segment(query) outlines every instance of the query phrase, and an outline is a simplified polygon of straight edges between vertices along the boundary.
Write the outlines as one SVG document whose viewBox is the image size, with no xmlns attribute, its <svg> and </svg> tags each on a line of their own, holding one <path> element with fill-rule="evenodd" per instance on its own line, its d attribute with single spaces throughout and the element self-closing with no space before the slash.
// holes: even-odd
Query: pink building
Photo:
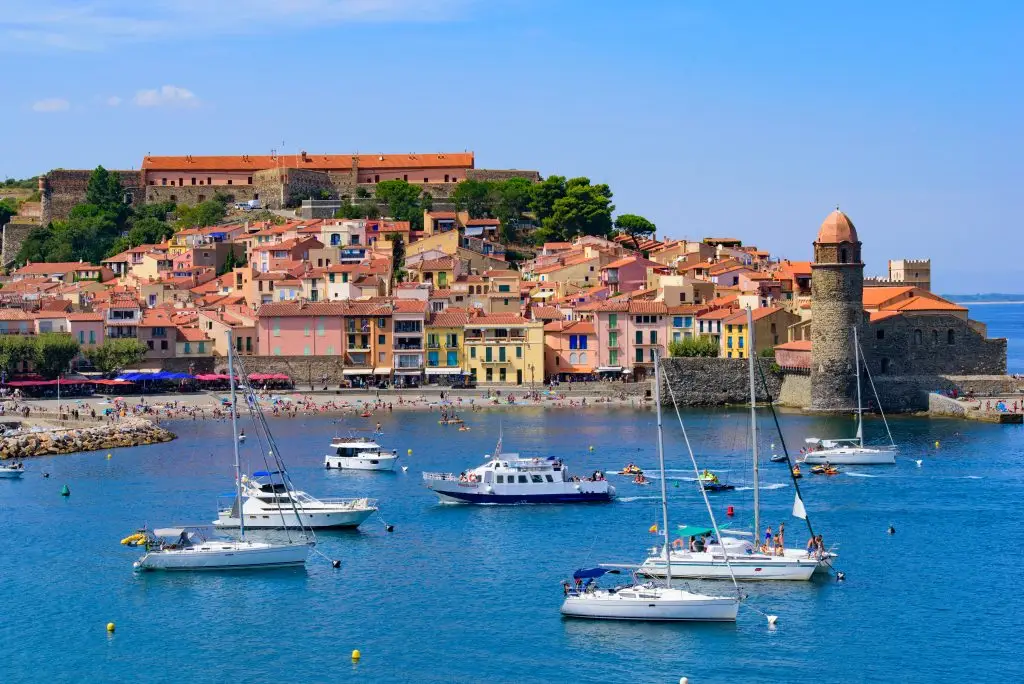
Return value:
<svg viewBox="0 0 1024 684">
<path fill-rule="evenodd" d="M 82 348 L 89 348 L 104 344 L 104 316 L 99 313 L 67 313 L 66 317 L 70 333 Z"/>
<path fill-rule="evenodd" d="M 265 304 L 260 307 L 256 329 L 258 354 L 262 356 L 281 356 L 342 355 L 344 351 L 343 314 L 350 308 L 347 302 L 303 302 L 290 303 L 282 302 Z"/>
<path fill-rule="evenodd" d="M 259 245 L 251 249 L 251 259 L 253 268 L 259 272 L 266 272 L 286 269 L 292 262 L 309 260 L 309 250 L 323 249 L 323 245 L 317 238 L 293 238 L 279 243 Z"/>
<path fill-rule="evenodd" d="M 572 379 L 580 379 L 592 376 L 597 366 L 599 358 L 598 341 L 594 324 L 590 322 L 557 320 L 546 324 L 544 328 L 545 353 L 544 362 L 545 381 L 555 378 L 561 381 Z"/>
<path fill-rule="evenodd" d="M 646 287 L 648 269 L 652 268 L 663 269 L 663 265 L 638 256 L 630 256 L 615 261 L 601 268 L 601 283 L 615 292 L 625 293 L 643 289 Z"/>
<path fill-rule="evenodd" d="M 644 379 L 653 369 L 654 360 L 657 355 L 666 356 L 668 336 L 668 309 L 663 302 L 636 300 L 627 302 L 606 302 L 594 311 L 594 320 L 598 339 L 599 359 L 598 372 L 605 375 L 620 373 L 631 374 L 634 380 Z"/>
</svg>

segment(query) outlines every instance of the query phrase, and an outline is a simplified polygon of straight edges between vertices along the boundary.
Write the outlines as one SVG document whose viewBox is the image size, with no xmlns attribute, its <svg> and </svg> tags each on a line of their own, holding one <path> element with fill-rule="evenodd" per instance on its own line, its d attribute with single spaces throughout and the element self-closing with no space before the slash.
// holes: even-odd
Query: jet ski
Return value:
<svg viewBox="0 0 1024 684">
<path fill-rule="evenodd" d="M 711 481 L 703 481 L 702 485 L 705 491 L 712 492 L 730 491 L 735 489 L 734 485 L 722 483 L 717 481 L 709 482 Z"/>
<path fill-rule="evenodd" d="M 812 474 L 816 474 L 833 475 L 839 474 L 840 470 L 836 467 L 827 463 L 822 465 L 816 465 L 812 466 L 811 470 Z"/>
<path fill-rule="evenodd" d="M 785 462 L 788 460 L 786 454 L 774 454 L 769 458 L 773 462 Z"/>
</svg>

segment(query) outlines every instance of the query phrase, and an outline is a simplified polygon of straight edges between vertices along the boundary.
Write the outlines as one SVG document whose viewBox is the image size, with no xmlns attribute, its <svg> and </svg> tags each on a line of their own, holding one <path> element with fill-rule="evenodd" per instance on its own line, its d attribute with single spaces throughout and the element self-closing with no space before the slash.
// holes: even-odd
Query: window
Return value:
<svg viewBox="0 0 1024 684">
<path fill-rule="evenodd" d="M 733 346 L 733 338 L 728 336 L 727 341 L 727 348 L 731 349 Z"/>
<path fill-rule="evenodd" d="M 617 332 L 609 332 L 609 347 L 617 347 L 618 343 Z"/>
<path fill-rule="evenodd" d="M 247 184 L 252 185 L 253 181 L 253 177 L 251 176 L 250 175 L 247 179 Z"/>
<path fill-rule="evenodd" d="M 444 177 L 444 182 L 447 183 L 449 182 L 449 174 L 445 174 Z"/>
<path fill-rule="evenodd" d="M 191 180 L 191 185 L 193 185 L 193 186 L 197 184 L 197 180 L 196 177 L 192 177 Z"/>
<path fill-rule="evenodd" d="M 500 474 L 496 475 L 496 483 L 500 484 L 504 483 L 504 475 Z"/>
<path fill-rule="evenodd" d="M 569 342 L 569 347 L 572 351 L 572 349 L 577 349 L 577 343 L 578 337 L 575 335 L 570 335 Z"/>
<path fill-rule="evenodd" d="M 569 360 L 570 364 L 575 365 L 579 364 L 578 363 L 578 355 L 575 351 L 570 354 Z"/>
<path fill-rule="evenodd" d="M 728 325 L 727 326 L 727 333 L 731 334 L 733 331 L 733 326 L 734 325 L 730 324 Z"/>
<path fill-rule="evenodd" d="M 82 344 L 84 343 L 84 331 L 79 331 L 79 343 Z"/>
<path fill-rule="evenodd" d="M 518 347 L 515 347 L 516 354 L 516 358 L 522 359 L 522 347 L 520 346 L 516 346 Z"/>
<path fill-rule="evenodd" d="M 639 345 L 643 343 L 643 336 L 642 331 L 636 331 L 635 334 L 635 343 Z"/>
<path fill-rule="evenodd" d="M 272 334 L 275 338 L 280 336 L 280 322 L 279 318 L 273 318 L 273 327 Z"/>
<path fill-rule="evenodd" d="M 201 353 L 205 353 L 205 342 L 199 342 L 198 345 L 198 353 L 203 354 Z M 279 349 L 278 352 L 279 354 Z"/>
<path fill-rule="evenodd" d="M 168 341 L 166 340 L 161 340 L 160 346 L 161 350 L 167 350 L 168 348 Z"/>
<path fill-rule="evenodd" d="M 150 350 L 154 350 L 154 341 L 152 340 L 148 340 L 147 343 L 148 349 Z"/>
<path fill-rule="evenodd" d="M 551 474 L 546 474 L 545 477 L 547 482 L 552 483 L 554 482 L 553 478 Z"/>
<path fill-rule="evenodd" d="M 651 363 L 654 363 L 656 359 L 657 350 L 653 348 L 649 350 L 649 359 Z"/>
<path fill-rule="evenodd" d="M 741 350 L 742 349 L 744 348 L 745 338 L 742 334 L 738 337 L 738 346 Z"/>
<path fill-rule="evenodd" d="M 949 329 L 947 332 L 947 344 L 952 346 L 955 342 L 955 334 L 953 329 Z"/>
<path fill-rule="evenodd" d="M 587 364 L 587 353 L 585 352 L 581 352 L 579 358 L 579 362 L 582 366 Z"/>
<path fill-rule="evenodd" d="M 374 176 L 374 183 L 379 183 L 380 176 L 376 174 Z"/>
<path fill-rule="evenodd" d="M 641 349 L 636 349 L 635 352 L 635 358 L 636 362 L 641 363 L 643 362 L 643 350 Z"/>
<path fill-rule="evenodd" d="M 378 345 L 385 345 L 386 343 L 386 336 L 382 334 L 381 334 L 379 335 L 378 336 Z"/>
<path fill-rule="evenodd" d="M 493 360 L 492 357 L 492 348 L 488 346 L 485 350 L 485 356 L 484 360 L 487 362 L 491 362 Z"/>
<path fill-rule="evenodd" d="M 310 348 L 307 344 L 306 346 L 304 346 L 303 354 L 307 356 L 310 355 Z"/>
<path fill-rule="evenodd" d="M 840 248 L 839 253 L 839 263 L 847 263 L 847 252 L 846 248 Z"/>
<path fill-rule="evenodd" d="M 424 183 L 428 183 L 429 181 L 428 177 L 424 177 L 423 181 Z"/>
<path fill-rule="evenodd" d="M 914 341 L 916 345 L 921 345 L 923 341 L 923 337 L 921 329 L 915 329 L 914 334 Z"/>
<path fill-rule="evenodd" d="M 674 327 L 678 328 L 683 327 L 683 317 L 679 316 L 673 318 L 673 327 Z"/>
<path fill-rule="evenodd" d="M 191 352 L 190 343 L 185 341 L 184 346 L 184 353 L 186 354 L 190 354 Z"/>
<path fill-rule="evenodd" d="M 384 329 L 386 326 L 386 319 L 382 317 L 378 318 L 377 325 L 378 329 Z"/>
<path fill-rule="evenodd" d="M 504 366 L 499 369 L 499 382 L 505 383 L 506 381 L 506 376 L 507 370 Z"/>
<path fill-rule="evenodd" d="M 880 370 L 882 374 L 888 373 L 890 363 L 888 358 L 882 358 L 880 365 Z"/>
<path fill-rule="evenodd" d="M 309 320 L 308 322 L 308 319 L 304 324 L 304 335 L 305 337 L 309 337 L 311 333 Z"/>
<path fill-rule="evenodd" d="M 609 327 L 614 329 L 617 325 L 617 314 L 613 313 L 609 315 Z"/>
<path fill-rule="evenodd" d="M 518 478 L 519 483 L 525 484 L 528 482 L 527 477 L 528 476 L 523 475 L 519 475 Z"/>
<path fill-rule="evenodd" d="M 649 336 L 651 345 L 652 344 L 657 344 L 658 341 L 657 336 L 657 331 L 655 330 L 651 330 Z"/>
<path fill-rule="evenodd" d="M 206 183 L 208 185 L 212 185 L 212 177 L 208 177 Z"/>
<path fill-rule="evenodd" d="M 727 358 L 731 358 L 733 357 L 733 353 L 730 351 L 728 352 L 727 353 Z"/>
<path fill-rule="evenodd" d="M 95 331 L 90 331 L 89 334 L 89 343 L 94 345 L 95 341 Z"/>
<path fill-rule="evenodd" d="M 323 337 L 325 334 L 325 326 L 323 318 L 319 318 L 317 322 L 317 336 Z"/>
<path fill-rule="evenodd" d="M 609 364 L 612 366 L 618 366 L 618 350 L 609 350 Z"/>
<path fill-rule="evenodd" d="M 884 339 L 884 329 L 880 329 L 876 331 L 876 339 L 880 340 Z"/>
<path fill-rule="evenodd" d="M 458 353 L 455 351 L 448 351 L 446 355 L 446 365 L 453 367 L 458 365 Z"/>
<path fill-rule="evenodd" d="M 233 180 L 232 179 L 228 179 L 227 181 L 227 185 L 231 185 L 233 184 Z"/>
<path fill-rule="evenodd" d="M 475 359 L 477 356 L 476 351 L 477 351 L 475 346 L 470 348 L 470 358 L 471 358 Z"/>
<path fill-rule="evenodd" d="M 493 381 L 493 369 L 489 367 L 485 369 L 485 380 L 489 383 Z"/>
<path fill-rule="evenodd" d="M 431 351 L 433 352 L 428 352 L 427 359 L 427 363 L 431 366 L 435 366 L 439 365 L 439 353 L 435 351 Z"/>
</svg>

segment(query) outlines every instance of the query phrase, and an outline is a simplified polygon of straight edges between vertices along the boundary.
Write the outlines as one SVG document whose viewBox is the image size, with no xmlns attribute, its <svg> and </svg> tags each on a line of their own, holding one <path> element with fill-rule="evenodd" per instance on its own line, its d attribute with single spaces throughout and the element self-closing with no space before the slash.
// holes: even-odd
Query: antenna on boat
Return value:
<svg viewBox="0 0 1024 684">
<path fill-rule="evenodd" d="M 236 479 L 237 507 L 239 518 L 239 530 L 240 540 L 244 541 L 245 535 L 243 507 L 243 495 L 238 443 L 237 411 L 235 381 L 235 371 L 234 367 L 232 331 L 229 327 L 226 331 L 228 350 L 228 368 L 231 404 L 230 408 L 232 420 L 232 440 L 234 452 L 234 462 Z"/>
</svg>

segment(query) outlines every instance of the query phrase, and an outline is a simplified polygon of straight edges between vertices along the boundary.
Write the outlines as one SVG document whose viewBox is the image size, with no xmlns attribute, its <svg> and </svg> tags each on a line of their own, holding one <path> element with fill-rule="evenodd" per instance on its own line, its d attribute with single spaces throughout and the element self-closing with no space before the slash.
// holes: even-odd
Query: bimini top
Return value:
<svg viewBox="0 0 1024 684">
<path fill-rule="evenodd" d="M 598 578 L 612 571 L 611 569 L 600 567 L 595 568 L 585 569 L 578 569 L 573 572 L 573 580 L 583 579 Z"/>
<path fill-rule="evenodd" d="M 683 525 L 678 525 L 678 534 L 685 537 L 690 536 L 696 537 L 711 534 L 715 531 L 712 528 Z"/>
</svg>

